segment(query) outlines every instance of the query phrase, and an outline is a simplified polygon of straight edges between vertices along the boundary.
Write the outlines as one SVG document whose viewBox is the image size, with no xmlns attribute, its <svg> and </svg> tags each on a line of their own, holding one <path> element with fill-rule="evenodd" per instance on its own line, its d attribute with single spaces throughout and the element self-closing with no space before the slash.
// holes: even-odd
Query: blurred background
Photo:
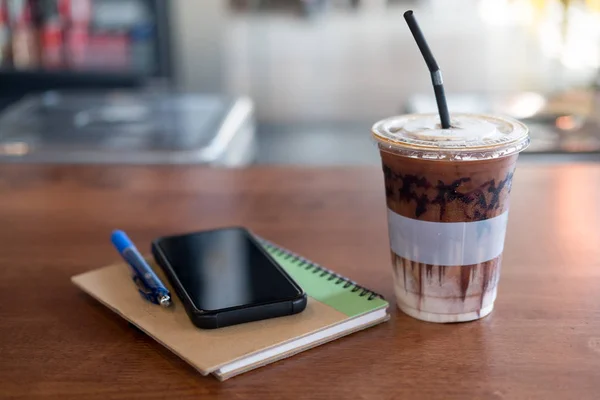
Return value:
<svg viewBox="0 0 600 400">
<path fill-rule="evenodd" d="M 0 0 L 0 162 L 198 164 L 222 166 L 244 166 L 254 164 L 290 164 L 329 165 L 379 164 L 377 150 L 369 138 L 370 125 L 382 118 L 408 112 L 436 112 L 429 74 L 401 14 L 408 9 L 413 9 L 443 72 L 450 111 L 502 113 L 521 119 L 531 127 L 532 145 L 521 158 L 531 161 L 600 161 L 600 0 L 209 0 Z"/>
</svg>

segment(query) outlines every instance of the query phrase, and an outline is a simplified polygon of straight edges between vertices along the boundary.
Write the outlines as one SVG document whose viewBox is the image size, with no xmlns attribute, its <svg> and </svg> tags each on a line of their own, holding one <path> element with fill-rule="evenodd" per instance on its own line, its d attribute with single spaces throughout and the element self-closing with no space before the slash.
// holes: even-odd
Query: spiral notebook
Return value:
<svg viewBox="0 0 600 400">
<path fill-rule="evenodd" d="M 380 323 L 389 320 L 388 304 L 382 296 L 334 272 L 274 244 L 259 238 L 265 248 L 308 294 L 308 304 L 304 311 L 295 315 L 227 327 L 214 330 L 202 330 L 192 324 L 178 299 L 174 298 L 174 306 L 167 309 L 158 307 L 143 300 L 138 294 L 131 280 L 128 266 L 120 263 L 88 272 L 72 277 L 73 283 L 116 313 L 133 324 L 187 362 L 204 375 L 212 374 L 220 380 L 224 380 Z M 151 261 L 152 267 L 168 286 L 167 280 L 159 267 Z"/>
</svg>

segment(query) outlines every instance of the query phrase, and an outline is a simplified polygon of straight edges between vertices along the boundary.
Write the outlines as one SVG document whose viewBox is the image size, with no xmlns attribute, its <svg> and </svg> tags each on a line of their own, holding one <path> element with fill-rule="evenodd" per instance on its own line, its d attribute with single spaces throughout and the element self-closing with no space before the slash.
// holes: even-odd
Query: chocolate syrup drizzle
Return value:
<svg viewBox="0 0 600 400">
<path fill-rule="evenodd" d="M 444 218 L 448 204 L 454 202 L 459 201 L 466 205 L 473 205 L 473 215 L 468 215 L 465 209 L 465 218 L 469 221 L 476 221 L 490 218 L 490 214 L 500 207 L 500 194 L 506 187 L 509 194 L 512 184 L 513 172 L 508 172 L 504 179 L 497 183 L 495 178 L 485 182 L 478 187 L 468 192 L 460 192 L 459 189 L 463 184 L 471 181 L 470 177 L 463 177 L 455 180 L 448 184 L 440 180 L 434 185 L 424 177 L 408 174 L 398 174 L 384 164 L 383 169 L 386 185 L 386 195 L 389 200 L 400 202 L 415 202 L 415 209 L 414 214 L 417 219 L 425 213 L 431 205 L 439 205 L 440 219 Z M 424 191 L 435 188 L 436 193 L 431 200 Z M 488 201 L 486 193 L 491 194 Z M 394 190 L 397 183 L 399 188 Z"/>
<path fill-rule="evenodd" d="M 425 284 L 433 284 L 434 269 L 437 269 L 437 284 L 441 287 L 448 268 L 460 268 L 460 276 L 458 284 L 460 285 L 460 297 L 463 303 L 466 299 L 469 286 L 476 277 L 479 268 L 482 275 L 481 284 L 480 307 L 483 307 L 483 303 L 484 297 L 489 288 L 493 286 L 495 281 L 498 277 L 500 265 L 500 259 L 495 259 L 479 264 L 460 266 L 440 266 L 413 262 L 396 255 L 392 252 L 393 271 L 397 280 L 400 274 L 400 267 L 402 270 L 402 275 L 404 290 L 408 292 L 407 279 L 407 268 L 415 281 L 414 290 L 421 300 L 425 291 Z"/>
</svg>

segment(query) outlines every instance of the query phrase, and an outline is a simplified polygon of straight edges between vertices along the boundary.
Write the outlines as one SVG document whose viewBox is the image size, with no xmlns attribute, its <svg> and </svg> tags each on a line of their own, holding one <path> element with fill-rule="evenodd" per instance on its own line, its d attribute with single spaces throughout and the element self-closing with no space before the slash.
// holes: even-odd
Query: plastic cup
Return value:
<svg viewBox="0 0 600 400">
<path fill-rule="evenodd" d="M 372 135 L 379 147 L 384 175 L 389 233 L 395 292 L 398 306 L 404 313 L 421 320 L 442 323 L 470 321 L 484 317 L 492 311 L 497 292 L 509 207 L 509 197 L 518 154 L 529 145 L 528 127 L 513 119 L 489 115 L 457 114 L 452 115 L 451 129 L 441 129 L 438 117 L 432 114 L 395 116 L 378 122 L 372 127 Z"/>
</svg>

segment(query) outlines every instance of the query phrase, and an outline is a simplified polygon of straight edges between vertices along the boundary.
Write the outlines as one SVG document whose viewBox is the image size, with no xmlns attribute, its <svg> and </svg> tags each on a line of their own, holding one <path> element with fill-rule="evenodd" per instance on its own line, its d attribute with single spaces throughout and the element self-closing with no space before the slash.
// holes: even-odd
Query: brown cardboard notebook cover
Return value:
<svg viewBox="0 0 600 400">
<path fill-rule="evenodd" d="M 73 283 L 125 319 L 129 321 L 194 367 L 204 375 L 214 372 L 225 365 L 250 355 L 341 323 L 350 319 L 347 315 L 326 304 L 309 297 L 306 309 L 297 315 L 260 321 L 213 330 L 205 330 L 195 327 L 189 319 L 179 299 L 175 295 L 172 307 L 163 308 L 150 303 L 141 298 L 131 278 L 127 264 L 116 264 L 71 277 Z M 214 374 L 221 380 L 289 356 L 360 329 L 370 326 L 388 319 L 387 312 L 384 318 L 324 339 L 301 348 L 296 348 L 274 357 L 234 371 Z M 154 263 L 150 264 L 169 289 L 173 292 L 164 274 Z"/>
</svg>

